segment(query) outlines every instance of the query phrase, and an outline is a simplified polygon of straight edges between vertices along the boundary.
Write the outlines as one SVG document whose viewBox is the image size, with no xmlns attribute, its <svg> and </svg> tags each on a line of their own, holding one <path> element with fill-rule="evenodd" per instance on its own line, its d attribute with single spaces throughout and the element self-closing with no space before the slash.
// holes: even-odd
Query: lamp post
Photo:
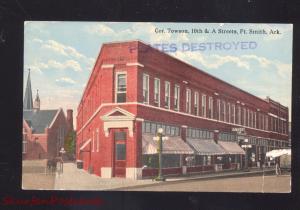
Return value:
<svg viewBox="0 0 300 210">
<path fill-rule="evenodd" d="M 159 161 L 158 163 L 159 167 L 158 176 L 154 179 L 157 181 L 165 181 L 165 179 L 162 174 L 162 158 L 163 142 L 162 144 L 163 138 L 163 130 L 162 128 L 158 128 L 157 134 L 159 147 L 158 146 Z"/>
<path fill-rule="evenodd" d="M 243 142 L 244 143 L 246 143 L 241 145 L 241 146 L 244 150 L 245 148 L 245 170 L 248 170 L 248 148 L 252 148 L 252 145 L 247 143 L 250 141 L 248 139 L 244 139 Z"/>
</svg>

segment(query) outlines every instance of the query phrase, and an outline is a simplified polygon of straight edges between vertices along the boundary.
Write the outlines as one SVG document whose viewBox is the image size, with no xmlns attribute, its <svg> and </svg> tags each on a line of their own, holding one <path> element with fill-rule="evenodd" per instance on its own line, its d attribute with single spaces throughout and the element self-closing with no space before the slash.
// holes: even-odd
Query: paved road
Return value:
<svg viewBox="0 0 300 210">
<path fill-rule="evenodd" d="M 228 178 L 209 180 L 193 180 L 177 182 L 164 183 L 159 185 L 145 186 L 143 187 L 129 188 L 130 191 L 176 191 L 213 192 L 261 192 L 282 193 L 286 193 L 290 192 L 290 175 L 284 175 L 280 176 L 260 176 L 250 177 Z"/>
<path fill-rule="evenodd" d="M 45 173 L 46 171 L 46 160 L 26 160 L 22 161 L 22 189 L 27 190 L 34 190 L 38 189 L 43 190 L 52 190 L 54 189 L 55 179 L 55 173 Z"/>
</svg>

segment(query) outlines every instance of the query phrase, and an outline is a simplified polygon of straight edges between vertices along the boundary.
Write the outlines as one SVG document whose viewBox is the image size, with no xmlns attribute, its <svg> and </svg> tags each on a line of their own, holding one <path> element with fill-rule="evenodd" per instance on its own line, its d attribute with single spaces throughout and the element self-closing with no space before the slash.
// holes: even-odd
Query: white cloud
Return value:
<svg viewBox="0 0 300 210">
<path fill-rule="evenodd" d="M 41 39 L 35 38 L 31 40 L 34 42 L 40 43 L 44 43 L 43 42 Z"/>
<path fill-rule="evenodd" d="M 55 80 L 57 84 L 65 86 L 63 85 L 74 85 L 76 82 L 70 78 L 66 77 L 61 77 L 63 78 L 57 79 Z M 70 95 L 66 95 L 63 97 L 70 97 Z"/>
<path fill-rule="evenodd" d="M 80 65 L 77 61 L 73 60 L 66 60 L 66 61 L 62 63 L 54 60 L 48 60 L 48 62 L 46 63 L 40 62 L 36 62 L 31 65 L 29 65 L 32 70 L 37 72 L 41 73 L 43 69 L 55 69 L 59 70 L 72 69 L 72 70 L 77 72 L 82 71 L 82 69 Z"/>
<path fill-rule="evenodd" d="M 68 55 L 65 51 L 65 46 L 53 40 L 49 40 L 45 42 L 42 46 L 42 48 L 44 48 L 52 50 L 62 55 L 66 56 Z"/>
<path fill-rule="evenodd" d="M 259 62 L 260 66 L 264 68 L 268 67 L 272 62 L 266 58 L 265 57 L 261 57 L 251 54 L 253 55 L 242 55 L 241 58 L 249 59 L 249 60 L 253 59 L 251 60 L 257 60 L 255 61 Z"/>
<path fill-rule="evenodd" d="M 95 34 L 101 36 L 111 36 L 115 35 L 115 31 L 113 29 L 106 25 L 101 23 L 92 25 L 86 27 L 86 31 L 91 34 Z"/>
<path fill-rule="evenodd" d="M 85 63 L 89 66 L 87 67 L 92 67 L 93 64 L 95 60 L 94 58 L 90 58 L 79 52 L 73 47 L 65 45 L 54 40 L 50 40 L 44 41 L 40 39 L 36 39 L 36 38 L 31 41 L 33 41 L 41 44 L 41 48 L 44 49 L 50 50 L 61 55 L 74 59 L 76 59 Z"/>
<path fill-rule="evenodd" d="M 227 63 L 232 63 L 241 68 L 250 69 L 249 63 L 240 58 L 236 56 L 232 56 L 226 55 L 228 56 L 222 56 L 215 54 L 208 56 L 203 55 L 199 52 L 193 52 L 187 51 L 189 52 L 182 52 L 178 51 L 173 55 L 176 57 L 182 60 L 187 61 L 194 61 L 202 65 L 206 68 L 211 69 L 217 69 L 223 65 Z"/>
<path fill-rule="evenodd" d="M 279 76 L 283 79 L 287 79 L 287 80 L 291 81 L 292 75 L 292 64 L 282 63 L 278 61 L 275 61 L 274 64 L 277 69 L 277 72 Z"/>
</svg>

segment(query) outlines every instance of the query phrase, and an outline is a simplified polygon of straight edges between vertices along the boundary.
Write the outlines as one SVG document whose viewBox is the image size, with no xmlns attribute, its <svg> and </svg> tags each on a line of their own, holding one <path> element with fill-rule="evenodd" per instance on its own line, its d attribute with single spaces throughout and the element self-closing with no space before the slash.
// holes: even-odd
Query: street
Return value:
<svg viewBox="0 0 300 210">
<path fill-rule="evenodd" d="M 63 173 L 49 174 L 44 174 L 45 168 L 44 170 L 45 161 L 23 161 L 23 176 L 22 183 L 23 189 L 44 189 L 67 190 L 106 190 L 129 191 L 179 191 L 202 192 L 256 192 L 285 193 L 290 192 L 290 176 L 289 174 L 278 176 L 266 171 L 264 176 L 260 175 L 261 173 L 258 169 L 247 172 L 232 172 L 201 175 L 196 175 L 192 177 L 169 177 L 166 182 L 157 182 L 150 179 L 137 180 L 121 178 L 102 178 L 93 174 L 90 174 L 86 171 L 82 169 L 77 169 L 76 164 L 72 163 L 65 163 Z"/>
<path fill-rule="evenodd" d="M 290 192 L 290 175 L 283 175 L 279 176 L 273 175 L 271 176 L 260 176 L 248 177 L 228 178 L 208 180 L 193 180 L 177 182 L 164 183 L 160 185 L 152 185 L 141 187 L 131 188 L 127 190 L 134 191 L 181 191 L 204 192 L 255 192 L 282 193 L 286 193 Z"/>
</svg>

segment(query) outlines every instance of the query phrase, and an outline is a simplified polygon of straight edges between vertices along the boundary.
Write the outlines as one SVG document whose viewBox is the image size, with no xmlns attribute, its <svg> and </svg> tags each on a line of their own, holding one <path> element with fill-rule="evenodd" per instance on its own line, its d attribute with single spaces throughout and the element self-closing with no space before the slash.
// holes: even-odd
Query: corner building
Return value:
<svg viewBox="0 0 300 210">
<path fill-rule="evenodd" d="M 272 149 L 288 147 L 288 108 L 269 98 L 261 99 L 154 48 L 140 41 L 127 41 L 129 42 L 105 43 L 102 47 L 79 104 L 77 118 L 77 159 L 82 160 L 84 169 L 90 172 L 105 178 L 116 177 L 123 177 L 137 179 L 156 176 L 158 172 L 157 159 L 157 150 L 158 142 L 153 139 L 159 127 L 164 129 L 164 135 L 168 137 L 163 143 L 163 175 L 175 175 L 226 170 L 237 170 L 243 168 L 247 162 L 249 167 L 259 167 L 265 160 L 265 153 Z M 242 149 L 243 144 L 252 145 L 247 149 Z"/>
</svg>

